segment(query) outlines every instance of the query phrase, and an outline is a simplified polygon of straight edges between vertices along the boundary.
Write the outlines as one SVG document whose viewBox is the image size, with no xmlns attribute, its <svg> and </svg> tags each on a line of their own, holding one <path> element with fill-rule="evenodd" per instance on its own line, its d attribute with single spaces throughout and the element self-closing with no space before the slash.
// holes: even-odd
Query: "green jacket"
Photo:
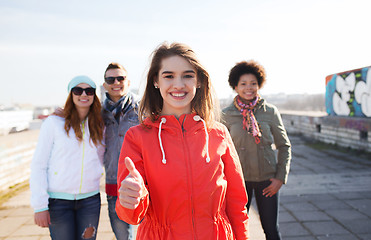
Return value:
<svg viewBox="0 0 371 240">
<path fill-rule="evenodd" d="M 290 167 L 291 155 L 291 145 L 278 110 L 274 105 L 266 103 L 266 102 L 263 98 L 254 109 L 254 114 L 261 128 L 262 136 L 260 143 L 256 145 L 254 137 L 245 130 L 243 130 L 242 121 L 243 121 L 242 116 L 233 103 L 224 109 L 223 110 L 223 121 L 230 133 L 239 156 L 243 170 L 245 181 L 259 182 L 273 178 L 278 179 L 286 183 Z"/>
</svg>

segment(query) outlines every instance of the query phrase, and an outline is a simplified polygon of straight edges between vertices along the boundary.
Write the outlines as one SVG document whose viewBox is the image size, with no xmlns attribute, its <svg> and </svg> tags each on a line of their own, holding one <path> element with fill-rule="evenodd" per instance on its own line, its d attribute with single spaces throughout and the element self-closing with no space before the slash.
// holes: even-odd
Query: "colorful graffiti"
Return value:
<svg viewBox="0 0 371 240">
<path fill-rule="evenodd" d="M 326 110 L 329 115 L 340 116 L 363 117 L 371 117 L 371 66 L 362 68 L 344 72 L 330 75 L 326 77 Z"/>
<path fill-rule="evenodd" d="M 371 131 L 371 123 L 370 119 L 364 118 L 352 118 L 332 116 L 328 116 L 328 117 L 321 118 L 322 122 L 320 122 L 324 125 L 331 126 L 336 126 L 340 128 L 354 129 L 355 130 L 368 132 Z"/>
</svg>

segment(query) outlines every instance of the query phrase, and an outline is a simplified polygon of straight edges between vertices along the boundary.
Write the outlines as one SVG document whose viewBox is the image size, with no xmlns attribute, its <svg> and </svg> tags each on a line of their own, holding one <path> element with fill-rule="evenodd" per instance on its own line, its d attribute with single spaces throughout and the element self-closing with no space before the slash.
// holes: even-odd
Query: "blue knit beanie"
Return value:
<svg viewBox="0 0 371 240">
<path fill-rule="evenodd" d="M 92 81 L 89 77 L 81 75 L 82 76 L 77 76 L 75 77 L 69 82 L 68 87 L 68 92 L 70 92 L 72 88 L 73 88 L 79 84 L 81 83 L 85 83 L 89 85 L 93 88 L 96 89 L 96 85 L 93 80 Z"/>
</svg>

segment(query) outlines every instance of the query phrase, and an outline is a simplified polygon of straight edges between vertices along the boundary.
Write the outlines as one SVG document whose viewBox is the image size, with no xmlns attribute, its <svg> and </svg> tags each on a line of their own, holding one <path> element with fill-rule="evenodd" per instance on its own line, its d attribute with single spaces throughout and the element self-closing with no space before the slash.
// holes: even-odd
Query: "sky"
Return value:
<svg viewBox="0 0 371 240">
<path fill-rule="evenodd" d="M 210 74 L 213 85 L 219 98 L 228 98 L 235 95 L 227 80 L 230 69 L 239 61 L 254 59 L 264 66 L 267 73 L 267 83 L 260 91 L 262 95 L 271 94 L 312 94 L 325 93 L 325 76 L 371 65 L 371 1 L 367 0 L 231 0 L 193 0 L 181 1 L 159 0 L 155 1 L 147 0 L 66 0 L 62 1 L 40 0 L 0 0 L 0 105 L 27 104 L 38 106 L 63 105 L 66 99 L 68 82 L 77 75 L 88 75 L 99 85 L 103 84 L 103 73 L 110 62 L 119 62 L 127 69 L 132 89 L 143 90 L 151 53 L 156 47 L 165 41 L 185 43 L 191 47 Z"/>
</svg>

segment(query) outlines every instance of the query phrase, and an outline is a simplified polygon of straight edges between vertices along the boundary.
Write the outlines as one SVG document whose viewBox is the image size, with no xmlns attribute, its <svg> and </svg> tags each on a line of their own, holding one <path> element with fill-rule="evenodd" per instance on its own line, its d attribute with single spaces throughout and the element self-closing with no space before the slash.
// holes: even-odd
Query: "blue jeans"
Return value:
<svg viewBox="0 0 371 240">
<path fill-rule="evenodd" d="M 50 235 L 53 240 L 64 240 L 69 239 L 73 240 L 88 239 L 95 240 L 96 238 L 100 214 L 100 210 L 101 202 L 100 195 L 99 193 L 95 195 L 81 200 L 68 200 L 49 198 L 49 210 L 51 222 L 49 226 Z"/>
<path fill-rule="evenodd" d="M 111 196 L 107 195 L 108 208 L 110 221 L 112 229 L 117 239 L 118 240 L 132 240 L 133 238 L 133 226 L 123 221 L 117 216 L 115 208 L 117 197 L 118 196 Z"/>
<path fill-rule="evenodd" d="M 263 189 L 267 187 L 271 184 L 270 180 L 259 182 L 245 182 L 248 195 L 248 200 L 247 209 L 249 210 L 251 203 L 252 198 L 255 193 L 255 197 L 262 226 L 267 240 L 280 240 L 281 238 L 278 228 L 278 210 L 279 198 L 278 193 L 271 197 L 267 197 L 263 196 Z"/>
</svg>

